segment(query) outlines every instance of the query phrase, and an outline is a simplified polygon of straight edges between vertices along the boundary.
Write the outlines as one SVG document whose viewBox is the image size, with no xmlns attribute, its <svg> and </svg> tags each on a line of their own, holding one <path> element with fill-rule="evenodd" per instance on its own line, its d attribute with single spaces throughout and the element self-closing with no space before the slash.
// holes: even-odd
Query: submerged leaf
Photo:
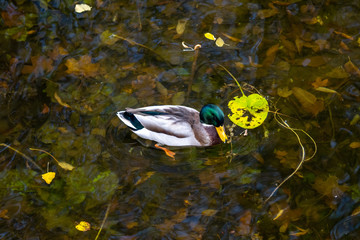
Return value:
<svg viewBox="0 0 360 240">
<path fill-rule="evenodd" d="M 176 29 L 177 34 L 182 35 L 184 33 L 185 29 L 188 19 L 180 19 L 177 24 Z"/>
<path fill-rule="evenodd" d="M 292 88 L 294 95 L 300 103 L 305 111 L 309 113 L 311 113 L 315 116 L 324 109 L 324 103 L 322 100 L 318 100 L 314 95 L 307 91 L 303 89 L 296 87 Z"/>
<path fill-rule="evenodd" d="M 292 90 L 289 90 L 288 87 L 283 87 L 285 88 L 278 88 L 277 90 L 277 94 L 281 97 L 287 98 L 289 96 L 293 93 Z"/>
<path fill-rule="evenodd" d="M 352 144 L 351 142 L 349 146 L 352 148 L 360 148 L 360 142 L 352 142 Z"/>
<path fill-rule="evenodd" d="M 233 115 L 229 114 L 228 116 L 232 122 L 243 128 L 248 129 L 252 129 L 257 127 L 261 125 L 265 120 L 268 114 L 269 108 L 267 100 L 259 94 L 252 94 L 248 96 L 236 97 L 227 104 L 230 109 Z"/>
<path fill-rule="evenodd" d="M 56 92 L 54 93 L 54 97 L 60 105 L 65 106 L 63 107 L 71 108 L 69 104 L 68 106 L 68 104 L 63 102 Z"/>
<path fill-rule="evenodd" d="M 201 214 L 205 216 L 211 216 L 215 215 L 218 211 L 214 209 L 209 209 L 202 211 L 202 213 Z"/>
</svg>

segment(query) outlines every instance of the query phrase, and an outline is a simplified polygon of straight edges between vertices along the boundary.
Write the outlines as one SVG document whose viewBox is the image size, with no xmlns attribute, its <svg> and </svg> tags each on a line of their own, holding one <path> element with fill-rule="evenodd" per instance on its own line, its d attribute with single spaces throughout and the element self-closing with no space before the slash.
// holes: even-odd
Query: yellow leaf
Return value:
<svg viewBox="0 0 360 240">
<path fill-rule="evenodd" d="M 327 93 L 332 93 L 339 94 L 339 93 L 332 89 L 331 89 L 324 87 L 317 87 L 319 88 L 315 88 L 315 90 Z"/>
<path fill-rule="evenodd" d="M 90 230 L 91 226 L 90 223 L 89 223 L 85 221 L 81 221 L 80 223 L 75 226 L 75 228 L 79 231 L 85 232 L 86 231 Z"/>
<path fill-rule="evenodd" d="M 216 39 L 214 35 L 210 33 L 205 33 L 204 35 L 207 39 L 215 41 Z"/>
<path fill-rule="evenodd" d="M 68 104 L 63 102 L 56 92 L 54 93 L 54 97 L 60 105 L 65 106 L 63 107 L 71 108 Z"/>
<path fill-rule="evenodd" d="M 229 114 L 228 116 L 232 122 L 241 127 L 247 129 L 252 129 L 257 127 L 261 125 L 265 120 L 268 114 L 269 108 L 267 100 L 259 94 L 252 94 L 248 96 L 236 97 L 227 104 L 230 109 L 233 115 Z"/>
<path fill-rule="evenodd" d="M 219 47 L 223 47 L 225 43 L 224 42 L 222 38 L 220 37 L 218 37 L 215 42 L 215 44 Z"/>
<path fill-rule="evenodd" d="M 213 209 L 209 209 L 202 211 L 202 213 L 201 214 L 205 216 L 212 216 L 217 213 L 217 210 Z"/>
<path fill-rule="evenodd" d="M 274 220 L 278 219 L 284 212 L 284 209 L 281 209 L 278 213 L 273 219 Z"/>
<path fill-rule="evenodd" d="M 324 103 L 323 101 L 316 98 L 316 96 L 305 90 L 297 87 L 293 87 L 292 90 L 294 95 L 300 103 L 305 111 L 309 113 L 311 113 L 315 116 L 324 109 Z"/>
<path fill-rule="evenodd" d="M 66 170 L 72 171 L 75 167 L 68 163 L 64 162 L 58 162 L 58 165 L 62 168 Z"/>
<path fill-rule="evenodd" d="M 351 142 L 349 146 L 352 148 L 359 148 L 360 146 L 360 142 L 352 142 L 352 144 Z"/>
<path fill-rule="evenodd" d="M 42 179 L 48 184 L 50 184 L 55 177 L 56 173 L 55 175 L 55 172 L 46 172 L 48 173 L 42 174 Z"/>
</svg>

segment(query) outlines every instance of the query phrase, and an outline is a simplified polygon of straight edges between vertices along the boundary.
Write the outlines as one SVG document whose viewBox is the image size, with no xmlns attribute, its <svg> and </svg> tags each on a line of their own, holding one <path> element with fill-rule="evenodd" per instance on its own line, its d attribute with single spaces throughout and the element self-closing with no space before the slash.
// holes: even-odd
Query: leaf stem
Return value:
<svg viewBox="0 0 360 240">
<path fill-rule="evenodd" d="M 220 64 L 218 65 L 223 68 L 234 80 L 237 84 L 243 96 L 246 96 L 243 91 L 242 88 L 237 80 L 232 74 L 232 73 L 223 66 Z"/>
</svg>

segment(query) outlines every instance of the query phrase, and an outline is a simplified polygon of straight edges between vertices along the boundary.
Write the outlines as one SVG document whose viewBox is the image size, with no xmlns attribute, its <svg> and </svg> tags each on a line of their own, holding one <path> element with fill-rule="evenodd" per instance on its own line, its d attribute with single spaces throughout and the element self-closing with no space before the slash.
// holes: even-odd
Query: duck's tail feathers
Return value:
<svg viewBox="0 0 360 240">
<path fill-rule="evenodd" d="M 117 115 L 124 124 L 126 124 L 131 130 L 136 131 L 144 128 L 145 127 L 141 124 L 133 113 L 131 113 L 124 111 L 119 111 L 121 112 L 117 112 Z"/>
</svg>

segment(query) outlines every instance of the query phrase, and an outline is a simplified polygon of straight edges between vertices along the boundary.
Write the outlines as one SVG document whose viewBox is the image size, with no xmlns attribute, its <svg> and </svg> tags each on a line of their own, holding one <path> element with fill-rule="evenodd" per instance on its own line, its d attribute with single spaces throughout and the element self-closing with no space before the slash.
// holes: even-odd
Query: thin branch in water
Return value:
<svg viewBox="0 0 360 240">
<path fill-rule="evenodd" d="M 111 205 L 111 201 L 108 205 L 108 207 L 107 207 L 105 215 L 100 228 L 96 237 L 95 240 L 97 240 L 100 234 L 107 219 Z"/>
<path fill-rule="evenodd" d="M 287 177 L 274 189 L 270 195 L 265 201 L 265 203 L 273 196 L 278 189 L 298 171 L 305 161 L 311 160 L 315 155 L 317 151 L 317 145 L 315 141 L 308 133 L 301 129 L 291 128 L 279 115 L 278 117 L 277 110 L 274 115 L 275 119 L 278 123 L 278 124 L 287 129 L 288 129 L 293 132 L 296 136 L 300 146 L 301 150 L 301 160 L 300 162 L 294 171 Z M 305 157 L 305 149 L 298 134 L 297 135 L 296 131 L 300 131 L 307 135 L 310 138 L 314 145 L 314 152 L 310 157 L 306 158 Z"/>
<path fill-rule="evenodd" d="M 33 164 L 33 165 L 43 172 L 44 170 L 33 160 L 29 157 L 24 154 L 16 149 L 6 144 L 2 143 L 0 143 L 0 146 L 3 146 L 9 148 L 17 153 Z"/>
</svg>

